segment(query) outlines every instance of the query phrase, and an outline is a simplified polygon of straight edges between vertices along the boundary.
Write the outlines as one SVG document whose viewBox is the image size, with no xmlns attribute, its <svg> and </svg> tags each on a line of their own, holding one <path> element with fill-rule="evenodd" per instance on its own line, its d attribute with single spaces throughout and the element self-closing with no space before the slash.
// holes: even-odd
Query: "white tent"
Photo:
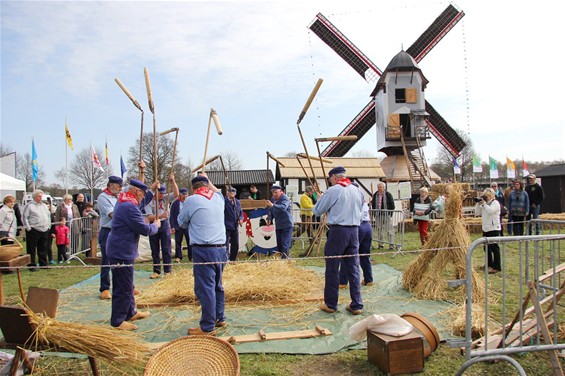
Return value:
<svg viewBox="0 0 565 376">
<path fill-rule="evenodd" d="M 0 191 L 25 191 L 26 187 L 25 181 L 21 180 L 15 178 L 0 172 Z"/>
</svg>

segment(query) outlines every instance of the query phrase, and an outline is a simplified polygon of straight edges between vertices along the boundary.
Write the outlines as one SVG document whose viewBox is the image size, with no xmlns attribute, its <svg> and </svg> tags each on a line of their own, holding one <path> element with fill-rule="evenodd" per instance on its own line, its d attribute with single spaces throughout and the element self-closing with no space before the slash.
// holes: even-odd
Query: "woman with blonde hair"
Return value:
<svg viewBox="0 0 565 376">
<path fill-rule="evenodd" d="M 500 222 L 500 213 L 501 209 L 500 204 L 495 198 L 495 194 L 494 190 L 490 188 L 486 188 L 480 198 L 476 198 L 475 214 L 482 216 L 482 229 L 484 237 L 496 237 L 500 236 L 501 225 Z M 500 252 L 499 245 L 495 243 L 489 243 L 487 247 L 487 261 L 488 273 L 491 274 L 501 271 Z"/>
<path fill-rule="evenodd" d="M 8 238 L 16 238 L 17 222 L 16 214 L 14 210 L 15 201 L 15 197 L 11 195 L 6 195 L 3 199 L 3 205 L 0 209 L 0 240 L 1 245 L 9 244 L 13 243 L 13 240 Z"/>
<path fill-rule="evenodd" d="M 423 186 L 420 190 L 420 195 L 414 203 L 413 211 L 414 215 L 414 222 L 417 223 L 418 229 L 420 236 L 421 244 L 424 245 L 428 238 L 428 227 L 430 218 L 430 214 L 432 210 L 432 202 L 427 188 Z"/>
</svg>

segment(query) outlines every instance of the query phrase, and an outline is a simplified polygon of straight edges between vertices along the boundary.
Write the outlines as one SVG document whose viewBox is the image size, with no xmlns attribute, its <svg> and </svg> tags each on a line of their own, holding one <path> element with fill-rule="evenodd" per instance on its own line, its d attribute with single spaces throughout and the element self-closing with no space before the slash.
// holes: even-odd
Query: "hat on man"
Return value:
<svg viewBox="0 0 565 376">
<path fill-rule="evenodd" d="M 233 193 L 237 193 L 237 189 L 233 187 L 230 187 L 228 191 Z"/>
<path fill-rule="evenodd" d="M 165 185 L 161 184 L 159 188 L 158 187 L 158 192 L 161 193 L 166 193 L 167 190 Z"/>
<path fill-rule="evenodd" d="M 202 182 L 206 184 L 208 184 L 209 181 L 208 178 L 202 175 L 198 175 L 191 180 L 191 184 L 194 185 L 197 183 Z"/>
<path fill-rule="evenodd" d="M 180 188 L 179 191 L 180 194 L 187 194 L 189 192 L 187 188 Z"/>
<path fill-rule="evenodd" d="M 130 185 L 142 190 L 145 192 L 147 192 L 148 186 L 139 180 L 135 179 L 131 179 L 130 181 Z"/>
<path fill-rule="evenodd" d="M 274 184 L 271 187 L 271 191 L 274 190 L 282 190 L 282 187 L 280 185 Z"/>
<path fill-rule="evenodd" d="M 526 177 L 529 179 L 534 179 L 535 180 L 536 179 L 536 175 L 532 174 L 531 174 Z"/>
<path fill-rule="evenodd" d="M 121 187 L 123 184 L 123 179 L 117 176 L 109 176 L 108 181 L 109 185 L 111 183 L 119 184 Z"/>
<path fill-rule="evenodd" d="M 330 170 L 328 176 L 330 177 L 333 175 L 340 174 L 344 174 L 346 171 L 344 167 L 340 166 L 337 166 Z"/>
</svg>

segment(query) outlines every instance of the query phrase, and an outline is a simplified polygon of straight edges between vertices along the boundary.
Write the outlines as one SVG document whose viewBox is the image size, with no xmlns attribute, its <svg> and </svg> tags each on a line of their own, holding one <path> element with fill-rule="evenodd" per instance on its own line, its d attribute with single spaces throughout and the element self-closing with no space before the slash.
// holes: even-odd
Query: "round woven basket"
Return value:
<svg viewBox="0 0 565 376">
<path fill-rule="evenodd" d="M 8 261 L 20 256 L 23 248 L 20 242 L 16 239 L 12 237 L 9 236 L 0 238 L 0 240 L 8 239 L 14 241 L 14 244 L 0 245 L 0 261 Z"/>
<path fill-rule="evenodd" d="M 144 373 L 145 376 L 164 376 L 187 375 L 212 376 L 238 376 L 240 373 L 240 366 L 238 354 L 231 344 L 218 338 L 210 336 L 187 336 L 172 341 L 164 345 L 153 354 L 146 365 Z"/>
</svg>

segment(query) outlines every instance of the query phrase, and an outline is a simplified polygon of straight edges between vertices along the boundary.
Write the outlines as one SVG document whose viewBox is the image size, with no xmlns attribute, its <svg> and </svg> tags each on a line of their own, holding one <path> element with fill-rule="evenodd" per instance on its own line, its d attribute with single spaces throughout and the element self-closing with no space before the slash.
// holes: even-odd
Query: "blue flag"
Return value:
<svg viewBox="0 0 565 376">
<path fill-rule="evenodd" d="M 122 180 L 124 175 L 127 170 L 126 166 L 125 165 L 121 155 L 120 156 L 121 173 Z"/>
<path fill-rule="evenodd" d="M 32 179 L 34 183 L 37 180 L 38 176 L 38 168 L 37 155 L 34 144 L 34 140 L 32 138 L 32 150 L 31 161 L 32 175 Z"/>
<path fill-rule="evenodd" d="M 453 158 L 453 166 L 454 174 L 461 174 L 461 169 L 456 159 L 457 158 Z"/>
</svg>

